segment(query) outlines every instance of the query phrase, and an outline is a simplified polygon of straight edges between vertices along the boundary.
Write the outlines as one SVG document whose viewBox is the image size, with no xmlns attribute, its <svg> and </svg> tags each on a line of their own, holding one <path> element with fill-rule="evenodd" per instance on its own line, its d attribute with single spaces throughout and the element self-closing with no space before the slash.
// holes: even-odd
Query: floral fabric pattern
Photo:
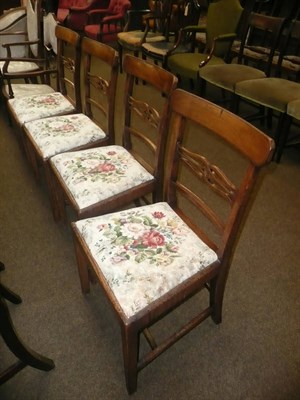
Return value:
<svg viewBox="0 0 300 400">
<path fill-rule="evenodd" d="M 205 268 L 218 259 L 216 253 L 205 244 L 181 219 L 171 208 L 167 203 L 158 203 L 150 205 L 131 209 L 98 217 L 77 221 L 74 226 L 87 246 L 93 258 L 98 265 L 125 314 L 129 318 L 199 271 Z"/>
<path fill-rule="evenodd" d="M 13 98 L 8 101 L 10 107 L 14 112 L 19 122 L 19 123 L 23 124 L 27 122 L 39 119 L 57 115 L 68 114 L 75 110 L 72 104 L 59 92 L 49 93 L 50 94 L 28 96 L 21 98 Z"/>
<path fill-rule="evenodd" d="M 71 114 L 71 115 L 51 117 L 29 122 L 25 124 L 25 127 L 28 135 L 40 150 L 45 160 L 57 154 L 74 149 L 79 146 L 94 142 L 103 138 L 106 136 L 102 129 L 84 114 Z"/>
<path fill-rule="evenodd" d="M 120 146 L 111 145 L 98 148 L 59 154 L 51 158 L 50 161 L 62 178 L 66 186 L 80 209 L 87 207 L 115 195 L 153 179 L 153 176 L 136 161 L 127 150 Z"/>
</svg>

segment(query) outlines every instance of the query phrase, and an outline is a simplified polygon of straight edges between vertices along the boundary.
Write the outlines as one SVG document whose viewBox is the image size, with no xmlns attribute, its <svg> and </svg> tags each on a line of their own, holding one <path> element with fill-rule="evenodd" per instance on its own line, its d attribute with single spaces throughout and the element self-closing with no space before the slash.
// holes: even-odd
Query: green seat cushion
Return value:
<svg viewBox="0 0 300 400">
<path fill-rule="evenodd" d="M 199 64 L 207 58 L 207 54 L 195 53 L 188 53 L 184 54 L 175 54 L 168 57 L 168 67 L 171 71 L 173 73 L 180 76 L 180 77 L 190 79 L 197 80 L 198 76 L 199 69 Z M 224 61 L 218 57 L 212 56 L 212 57 L 207 65 L 216 64 L 224 64 Z M 207 66 L 200 69 L 207 69 Z"/>
<path fill-rule="evenodd" d="M 206 68 L 201 69 L 199 73 L 201 78 L 214 85 L 234 93 L 236 84 L 243 81 L 251 79 L 256 79 L 265 78 L 266 76 L 264 72 L 255 68 L 249 66 L 237 64 L 210 65 L 208 64 Z"/>
<path fill-rule="evenodd" d="M 296 99 L 298 100 L 294 100 L 288 103 L 287 110 L 287 114 L 298 120 L 300 120 L 300 98 Z"/>
<path fill-rule="evenodd" d="M 248 100 L 280 112 L 286 112 L 288 103 L 292 101 L 300 98 L 300 83 L 279 78 L 263 78 L 265 79 L 250 80 L 238 83 L 236 87 L 235 93 L 240 96 Z"/>
</svg>

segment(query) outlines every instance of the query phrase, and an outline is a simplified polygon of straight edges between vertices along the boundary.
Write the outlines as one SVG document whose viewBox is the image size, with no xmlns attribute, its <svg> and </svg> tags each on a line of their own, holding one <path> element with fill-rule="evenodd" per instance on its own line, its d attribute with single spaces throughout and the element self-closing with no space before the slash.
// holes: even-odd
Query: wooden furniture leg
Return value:
<svg viewBox="0 0 300 400">
<path fill-rule="evenodd" d="M 0 385 L 4 383 L 20 371 L 27 366 L 30 366 L 41 370 L 48 371 L 55 367 L 54 361 L 37 353 L 25 345 L 17 333 L 13 324 L 5 299 L 15 304 L 18 304 L 22 302 L 21 297 L 0 283 L 0 333 L 9 349 L 19 360 L 5 370 L 0 373 Z M 0 262 L 0 270 L 4 270 L 4 265 Z"/>
</svg>

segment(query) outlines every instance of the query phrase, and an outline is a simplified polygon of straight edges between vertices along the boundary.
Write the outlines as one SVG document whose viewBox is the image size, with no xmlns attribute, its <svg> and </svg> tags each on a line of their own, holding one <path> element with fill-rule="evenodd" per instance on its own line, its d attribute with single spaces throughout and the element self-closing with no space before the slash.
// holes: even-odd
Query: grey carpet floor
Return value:
<svg viewBox="0 0 300 400">
<path fill-rule="evenodd" d="M 280 164 L 271 163 L 263 172 L 255 199 L 237 246 L 225 294 L 223 321 L 218 327 L 209 319 L 194 330 L 139 374 L 137 391 L 131 399 L 269 400 L 295 400 L 300 398 L 300 224 L 299 220 L 300 202 L 300 151 L 292 148 L 286 150 Z M 31 348 L 55 360 L 56 368 L 50 372 L 43 372 L 27 367 L 0 388 L 0 399 L 35 400 L 101 399 L 106 400 L 128 399 L 123 374 L 120 331 L 113 314 L 99 288 L 95 287 L 88 296 L 81 295 L 70 228 L 66 225 L 54 223 L 44 185 L 38 186 L 28 165 L 18 146 L 14 132 L 9 126 L 2 106 L 0 120 L 0 256 L 7 269 L 1 273 L 1 280 L 23 298 L 22 305 L 8 305 L 18 333 Z M 3 369 L 16 360 L 0 338 L 0 368 Z M 162 328 L 167 331 L 171 329 L 172 321 L 168 319 Z"/>
</svg>

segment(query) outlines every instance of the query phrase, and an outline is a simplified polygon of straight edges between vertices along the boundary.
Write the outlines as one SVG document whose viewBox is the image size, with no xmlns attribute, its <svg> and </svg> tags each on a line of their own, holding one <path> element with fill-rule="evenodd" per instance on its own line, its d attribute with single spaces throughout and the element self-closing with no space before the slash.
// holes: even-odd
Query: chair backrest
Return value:
<svg viewBox="0 0 300 400">
<path fill-rule="evenodd" d="M 118 74 L 119 60 L 118 53 L 112 47 L 100 42 L 87 38 L 83 38 L 81 47 L 82 51 L 82 56 L 84 60 L 85 108 L 85 113 L 99 125 L 107 135 L 107 144 L 114 144 L 115 140 L 114 117 L 116 91 Z"/>
<path fill-rule="evenodd" d="M 271 160 L 274 147 L 273 140 L 256 128 L 238 116 L 204 99 L 177 88 L 171 96 L 171 108 L 172 116 L 171 121 L 169 151 L 166 164 L 166 191 L 165 197 L 168 202 L 200 237 L 207 244 L 216 251 L 221 261 L 225 261 L 224 269 L 232 251 L 234 242 L 237 238 L 237 232 L 259 170 Z M 224 270 L 221 274 L 225 280 L 229 270 Z"/>
<path fill-rule="evenodd" d="M 23 7 L 17 7 L 19 8 L 12 9 L 8 11 L 4 14 L 0 16 L 0 58 L 7 56 L 7 51 L 2 46 L 3 44 L 8 43 L 14 43 L 24 41 L 24 34 L 27 28 L 27 24 L 26 9 Z M 17 57 L 24 57 L 26 53 L 25 52 L 24 46 L 15 46 L 12 51 L 12 56 Z"/>
<path fill-rule="evenodd" d="M 78 33 L 60 25 L 57 25 L 55 31 L 57 39 L 57 58 L 58 80 L 58 85 L 62 94 L 65 95 L 75 108 L 77 112 L 81 112 L 82 108 L 80 84 L 81 51 L 80 45 L 81 39 L 80 35 Z"/>
<path fill-rule="evenodd" d="M 119 14 L 123 16 L 124 16 L 126 12 L 129 8 L 128 7 L 128 0 L 110 0 L 110 2 L 108 8 L 108 13 L 116 15 Z"/>
<path fill-rule="evenodd" d="M 247 62 L 252 59 L 255 64 L 256 61 L 255 67 L 259 68 L 263 68 L 267 76 L 270 74 L 272 66 L 272 62 L 275 52 L 278 47 L 280 36 L 287 20 L 282 17 L 276 17 L 258 13 L 252 12 L 249 16 L 246 27 L 243 31 L 243 35 L 238 55 L 238 62 L 241 63 Z M 256 54 L 258 44 L 260 46 L 266 47 L 270 50 L 262 58 L 260 54 Z M 251 53 L 252 43 L 255 43 L 253 57 L 251 57 Z M 247 51 L 248 48 L 251 52 Z"/>
<path fill-rule="evenodd" d="M 296 19 L 291 21 L 289 25 L 284 30 L 281 36 L 280 45 L 280 49 L 279 56 L 274 56 L 273 61 L 276 65 L 276 76 L 281 76 L 289 79 L 298 81 L 300 73 L 300 21 Z"/>
<path fill-rule="evenodd" d="M 206 26 L 206 51 L 210 51 L 212 47 L 214 38 L 220 35 L 230 33 L 236 33 L 238 28 L 243 9 L 240 4 L 240 0 L 219 0 L 219 1 L 211 3 L 209 5 L 207 13 Z M 223 58 L 227 53 L 230 47 L 230 43 L 217 43 L 214 53 L 217 56 Z"/>
<path fill-rule="evenodd" d="M 42 53 L 43 49 L 43 44 L 42 15 L 42 0 L 28 0 L 27 5 L 27 33 L 29 41 L 38 41 L 38 43 L 30 45 L 30 49 L 34 57 L 40 57 Z"/>
<path fill-rule="evenodd" d="M 123 134 L 123 144 L 126 149 L 131 152 L 134 156 L 154 177 L 156 182 L 157 191 L 154 197 L 159 200 L 162 196 L 162 185 L 163 177 L 164 159 L 167 137 L 167 126 L 169 119 L 169 97 L 177 85 L 177 78 L 172 74 L 162 68 L 133 56 L 127 55 L 124 58 L 123 69 L 126 74 L 124 103 L 125 115 L 125 120 Z M 147 85 L 137 84 L 143 82 Z M 148 91 L 152 94 L 148 97 Z"/>
</svg>

